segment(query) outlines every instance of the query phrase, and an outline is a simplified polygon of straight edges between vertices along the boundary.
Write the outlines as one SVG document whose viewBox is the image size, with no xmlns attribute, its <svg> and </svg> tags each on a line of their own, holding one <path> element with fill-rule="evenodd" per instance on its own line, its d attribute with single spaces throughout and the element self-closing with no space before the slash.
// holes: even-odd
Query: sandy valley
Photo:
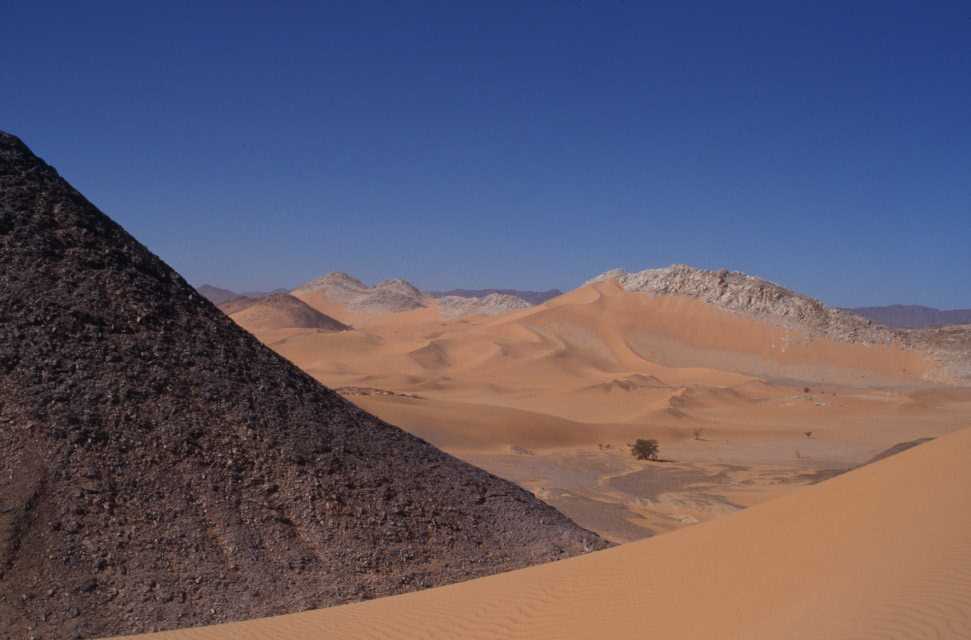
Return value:
<svg viewBox="0 0 971 640">
<path fill-rule="evenodd" d="M 613 277 L 593 282 L 535 307 L 457 317 L 441 312 L 437 299 L 395 299 L 395 309 L 348 307 L 331 293 L 335 281 L 343 292 L 344 274 L 331 274 L 326 287 L 296 289 L 293 295 L 352 329 L 334 332 L 287 321 L 249 328 L 269 346 L 358 405 L 461 458 L 523 486 L 584 526 L 615 542 L 629 542 L 729 514 L 855 468 L 896 445 L 939 436 L 971 424 L 971 391 L 961 384 L 939 384 L 948 374 L 932 356 L 897 344 L 834 339 L 799 325 L 728 309 L 685 295 L 656 295 L 624 289 Z M 663 461 L 636 461 L 626 445 L 640 437 L 658 439 Z M 247 324 L 239 311 L 230 316 Z"/>
</svg>

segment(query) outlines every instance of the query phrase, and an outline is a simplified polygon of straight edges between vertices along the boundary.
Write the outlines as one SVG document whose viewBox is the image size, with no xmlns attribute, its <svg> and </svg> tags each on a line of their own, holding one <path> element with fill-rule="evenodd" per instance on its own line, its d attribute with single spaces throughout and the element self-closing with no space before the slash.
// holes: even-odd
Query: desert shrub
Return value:
<svg viewBox="0 0 971 640">
<path fill-rule="evenodd" d="M 657 440 L 653 439 L 637 439 L 634 444 L 630 445 L 631 453 L 634 457 L 640 460 L 657 460 L 659 453 L 659 445 Z"/>
<path fill-rule="evenodd" d="M 693 433 L 694 439 L 699 441 L 703 439 L 703 429 L 701 428 L 694 428 Z"/>
</svg>

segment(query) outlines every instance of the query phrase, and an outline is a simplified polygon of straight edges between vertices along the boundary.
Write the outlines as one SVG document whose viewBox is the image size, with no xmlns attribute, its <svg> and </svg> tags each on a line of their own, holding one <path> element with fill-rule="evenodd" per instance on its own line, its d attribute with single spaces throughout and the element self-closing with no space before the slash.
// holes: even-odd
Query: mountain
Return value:
<svg viewBox="0 0 971 640">
<path fill-rule="evenodd" d="M 313 307 L 329 315 L 341 316 L 341 310 L 353 313 L 394 313 L 413 310 L 425 307 L 424 296 L 415 286 L 403 279 L 386 280 L 370 287 L 354 277 L 342 272 L 332 272 L 309 282 L 294 290 L 291 293 Z M 338 312 L 332 313 L 335 304 Z"/>
<path fill-rule="evenodd" d="M 0 617 L 2 638 L 93 638 L 265 616 L 414 590 L 579 554 L 606 544 L 524 490 L 454 458 L 355 407 L 258 342 L 193 289 L 185 280 L 96 208 L 14 136 L 0 132 Z"/>
<path fill-rule="evenodd" d="M 291 295 L 279 293 L 258 299 L 243 298 L 227 302 L 225 307 L 230 308 L 239 301 L 246 300 L 246 305 L 233 312 L 226 311 L 235 322 L 250 332 L 286 329 L 312 329 L 320 331 L 343 331 L 349 329 L 348 326 L 314 309 Z"/>
<path fill-rule="evenodd" d="M 444 318 L 453 318 L 471 315 L 496 315 L 515 310 L 528 308 L 534 305 L 524 299 L 513 295 L 496 293 L 491 293 L 481 297 L 445 296 L 438 298 L 439 311 Z"/>
<path fill-rule="evenodd" d="M 555 297 L 562 295 L 562 291 L 558 289 L 552 289 L 544 291 L 536 291 L 509 289 L 454 289 L 446 291 L 431 291 L 426 293 L 431 296 L 437 298 L 448 297 L 481 298 L 494 294 L 511 296 L 525 300 L 533 305 L 537 305 Z"/>
<path fill-rule="evenodd" d="M 206 284 L 197 287 L 198 292 L 214 304 L 218 305 L 229 301 L 241 295 L 230 290 L 221 288 Z"/>
<path fill-rule="evenodd" d="M 278 288 L 268 292 L 246 292 L 240 293 L 206 284 L 197 287 L 197 291 L 217 306 L 238 298 L 263 298 L 274 294 L 283 293 L 288 293 L 288 289 Z"/>
<path fill-rule="evenodd" d="M 806 330 L 815 335 L 824 336 L 843 341 L 873 343 L 888 343 L 894 341 L 893 333 L 862 318 L 838 309 L 829 308 L 820 301 L 796 292 L 769 281 L 740 272 L 727 270 L 711 271 L 678 264 L 663 268 L 654 268 L 632 273 L 614 269 L 592 279 L 589 283 L 605 280 L 616 280 L 624 290 L 650 294 L 656 296 L 674 295 L 695 298 L 726 310 L 743 313 L 782 325 Z"/>
<path fill-rule="evenodd" d="M 631 273 L 616 268 L 592 279 L 588 284 L 606 281 L 616 282 L 624 291 L 648 294 L 656 298 L 671 297 L 692 298 L 727 311 L 763 321 L 799 333 L 778 337 L 783 342 L 770 348 L 794 353 L 793 345 L 823 338 L 842 345 L 883 345 L 896 351 L 897 355 L 887 357 L 880 367 L 887 374 L 896 366 L 899 374 L 912 375 L 918 370 L 926 381 L 954 382 L 971 380 L 971 366 L 967 363 L 971 348 L 971 330 L 966 326 L 906 330 L 887 327 L 847 310 L 832 308 L 815 299 L 763 279 L 739 272 L 725 270 L 713 271 L 694 268 L 686 265 L 674 265 Z M 822 362 L 822 353 L 818 344 L 815 357 L 807 352 L 806 357 Z M 859 363 L 865 362 L 870 356 L 861 352 Z M 726 335 L 726 345 L 734 341 Z"/>
<path fill-rule="evenodd" d="M 942 310 L 930 307 L 914 305 L 892 305 L 887 306 L 848 308 L 844 310 L 889 327 L 904 329 L 917 329 L 940 326 L 964 324 L 971 324 L 971 309 Z"/>
</svg>

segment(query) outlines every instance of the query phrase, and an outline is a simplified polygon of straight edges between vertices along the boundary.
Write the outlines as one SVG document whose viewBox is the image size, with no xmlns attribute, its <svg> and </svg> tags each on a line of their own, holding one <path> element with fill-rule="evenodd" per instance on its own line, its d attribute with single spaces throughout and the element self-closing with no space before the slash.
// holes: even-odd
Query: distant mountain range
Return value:
<svg viewBox="0 0 971 640">
<path fill-rule="evenodd" d="M 542 304 L 543 302 L 563 294 L 562 290 L 556 289 L 552 289 L 544 291 L 514 290 L 516 289 L 454 289 L 446 291 L 430 291 L 426 293 L 431 296 L 437 298 L 452 296 L 468 298 L 482 298 L 493 294 L 497 294 L 513 296 L 521 298 L 534 305 Z"/>
<path fill-rule="evenodd" d="M 423 295 L 439 299 L 449 298 L 451 303 L 457 298 L 469 299 L 469 305 L 478 302 L 480 307 L 487 307 L 489 302 L 499 301 L 498 308 L 518 308 L 525 305 L 514 304 L 516 297 L 531 305 L 537 305 L 564 293 L 558 289 L 539 291 L 508 289 L 455 289 L 447 291 L 437 291 L 421 292 L 407 281 L 399 279 L 388 280 L 371 287 L 347 274 L 334 272 L 326 275 L 300 287 L 294 291 L 325 290 L 337 301 L 358 306 L 376 306 L 385 311 L 394 310 L 398 311 L 422 307 Z M 287 293 L 286 289 L 277 289 L 271 292 L 237 292 L 207 284 L 198 287 L 198 292 L 218 306 L 240 299 L 256 299 L 279 293 Z"/>
<path fill-rule="evenodd" d="M 240 293 L 207 284 L 203 284 L 197 288 L 197 291 L 217 306 L 241 297 L 250 298 L 262 298 L 273 294 L 288 293 L 287 289 L 280 288 L 267 292 L 246 292 Z"/>
<path fill-rule="evenodd" d="M 909 329 L 917 329 L 930 327 L 971 323 L 971 309 L 942 310 L 930 307 L 915 305 L 891 305 L 885 306 L 850 308 L 844 310 L 892 328 Z"/>
<path fill-rule="evenodd" d="M 916 305 L 890 305 L 839 309 L 888 327 L 898 329 L 918 329 L 950 325 L 971 324 L 971 309 L 943 310 L 931 307 Z M 562 290 L 556 289 L 540 291 L 509 289 L 454 289 L 445 291 L 426 291 L 426 295 L 436 298 L 456 297 L 467 298 L 483 298 L 496 294 L 520 298 L 533 305 L 537 305 L 562 294 Z M 260 298 L 277 293 L 287 293 L 286 289 L 277 289 L 271 292 L 250 292 L 240 293 L 206 284 L 199 286 L 198 291 L 216 305 L 221 305 L 238 298 Z M 395 280 L 376 285 L 375 290 L 393 284 L 404 283 L 410 298 L 414 298 L 414 306 L 421 306 L 420 301 L 421 293 L 407 282 Z M 359 283 L 361 290 L 370 290 L 365 285 Z M 599 277 L 621 274 L 610 272 Z M 328 276 L 334 279 L 335 273 Z M 346 274 L 336 274 L 342 277 Z"/>
</svg>

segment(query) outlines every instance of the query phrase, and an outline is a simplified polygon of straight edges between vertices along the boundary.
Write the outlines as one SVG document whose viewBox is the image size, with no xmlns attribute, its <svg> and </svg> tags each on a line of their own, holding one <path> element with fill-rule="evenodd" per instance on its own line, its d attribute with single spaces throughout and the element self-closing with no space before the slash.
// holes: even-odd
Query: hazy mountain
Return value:
<svg viewBox="0 0 971 640">
<path fill-rule="evenodd" d="M 915 305 L 891 305 L 885 306 L 846 308 L 845 310 L 889 327 L 908 329 L 971 323 L 971 309 L 942 310 L 930 307 Z"/>
<path fill-rule="evenodd" d="M 198 292 L 209 300 L 214 304 L 219 305 L 242 295 L 230 290 L 217 287 L 208 284 L 204 284 L 196 288 Z"/>
</svg>

